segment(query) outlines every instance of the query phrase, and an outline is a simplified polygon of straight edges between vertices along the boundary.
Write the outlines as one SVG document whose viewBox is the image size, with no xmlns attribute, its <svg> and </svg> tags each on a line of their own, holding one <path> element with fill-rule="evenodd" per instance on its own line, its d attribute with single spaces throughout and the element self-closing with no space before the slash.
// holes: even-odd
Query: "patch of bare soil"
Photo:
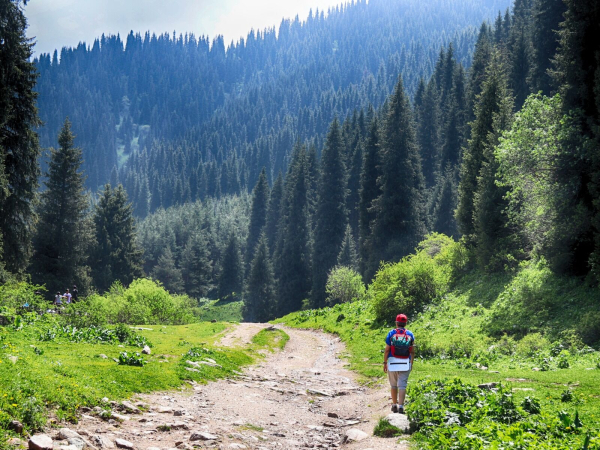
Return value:
<svg viewBox="0 0 600 450">
<path fill-rule="evenodd" d="M 87 444 L 100 448 L 126 447 L 152 450 L 177 448 L 189 450 L 193 447 L 227 449 L 288 449 L 335 448 L 371 450 L 408 449 L 406 440 L 394 438 L 387 439 L 374 437 L 372 431 L 379 418 L 389 413 L 389 397 L 387 383 L 374 390 L 366 388 L 356 382 L 354 374 L 344 368 L 344 362 L 336 356 L 343 351 L 343 345 L 338 338 L 319 332 L 306 330 L 285 329 L 291 338 L 283 351 L 271 354 L 254 366 L 249 367 L 234 379 L 226 379 L 204 385 L 192 384 L 192 389 L 184 389 L 180 391 L 137 396 L 128 406 L 147 406 L 148 412 L 138 412 L 134 409 L 106 422 L 97 416 L 84 414 L 79 424 L 71 428 L 81 435 Z M 220 344 L 231 346 L 234 338 L 236 343 L 249 342 L 253 335 L 268 325 L 262 324 L 241 324 L 234 330 L 229 331 Z M 360 440 L 349 440 L 348 435 Z M 122 407 L 114 403 L 115 409 Z"/>
</svg>

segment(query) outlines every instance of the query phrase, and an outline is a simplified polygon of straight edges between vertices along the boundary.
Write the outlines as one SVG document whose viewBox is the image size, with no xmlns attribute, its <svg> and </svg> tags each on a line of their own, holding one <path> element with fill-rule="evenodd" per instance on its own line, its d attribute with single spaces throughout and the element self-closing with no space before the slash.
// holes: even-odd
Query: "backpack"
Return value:
<svg viewBox="0 0 600 450">
<path fill-rule="evenodd" d="M 410 354 L 410 347 L 412 346 L 413 338 L 407 334 L 405 329 L 396 329 L 394 335 L 390 338 L 391 344 L 391 352 L 393 357 L 407 358 Z"/>
</svg>

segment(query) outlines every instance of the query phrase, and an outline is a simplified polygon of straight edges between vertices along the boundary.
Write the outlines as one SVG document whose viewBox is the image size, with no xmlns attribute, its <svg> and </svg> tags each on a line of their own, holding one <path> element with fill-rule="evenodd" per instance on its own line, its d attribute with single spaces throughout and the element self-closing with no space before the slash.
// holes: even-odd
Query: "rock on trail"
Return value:
<svg viewBox="0 0 600 450">
<path fill-rule="evenodd" d="M 191 450 L 195 448 L 271 450 L 275 449 L 370 449 L 375 450 L 408 449 L 407 442 L 392 438 L 388 439 L 373 437 L 372 432 L 377 420 L 389 415 L 388 387 L 386 383 L 373 390 L 359 385 L 355 380 L 355 375 L 344 368 L 344 363 L 337 356 L 345 349 L 338 338 L 316 331 L 285 328 L 290 338 L 284 350 L 270 354 L 235 377 L 201 385 L 189 380 L 192 389 L 138 396 L 132 401 L 112 404 L 113 418 L 104 420 L 97 416 L 83 414 L 77 426 L 70 430 L 61 429 L 56 437 L 59 441 L 41 439 L 31 450 L 69 450 L 82 444 L 93 450 L 122 448 L 132 450 Z M 246 345 L 256 333 L 271 325 L 243 323 L 225 333 L 220 346 Z"/>
</svg>

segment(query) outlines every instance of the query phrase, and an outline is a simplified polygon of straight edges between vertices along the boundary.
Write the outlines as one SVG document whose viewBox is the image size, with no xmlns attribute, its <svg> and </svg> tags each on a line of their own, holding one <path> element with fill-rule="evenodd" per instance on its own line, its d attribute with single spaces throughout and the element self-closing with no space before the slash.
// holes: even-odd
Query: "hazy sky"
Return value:
<svg viewBox="0 0 600 450">
<path fill-rule="evenodd" d="M 280 23 L 282 18 L 293 18 L 297 13 L 302 21 L 306 18 L 310 9 L 325 10 L 329 7 L 340 3 L 340 0 L 145 0 L 30 0 L 25 9 L 29 24 L 28 36 L 36 38 L 35 54 L 48 53 L 66 46 L 76 46 L 81 40 L 91 45 L 94 39 L 102 34 L 113 34 L 120 33 L 122 37 L 131 31 L 138 32 L 148 31 L 159 33 L 176 31 L 178 33 L 193 32 L 197 35 L 209 35 L 211 39 L 218 34 L 224 35 L 226 44 L 245 36 L 250 29 L 260 30 Z"/>
</svg>

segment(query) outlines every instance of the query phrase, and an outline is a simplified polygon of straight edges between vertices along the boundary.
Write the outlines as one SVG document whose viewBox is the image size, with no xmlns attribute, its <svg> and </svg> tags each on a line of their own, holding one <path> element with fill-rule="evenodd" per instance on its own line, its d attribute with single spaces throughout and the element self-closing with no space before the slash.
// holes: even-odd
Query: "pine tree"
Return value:
<svg viewBox="0 0 600 450">
<path fill-rule="evenodd" d="M 183 250 L 181 258 L 181 267 L 185 291 L 190 297 L 199 298 L 207 297 L 213 287 L 212 283 L 213 279 L 213 267 L 208 246 L 208 240 L 204 232 L 198 232 L 190 237 Z"/>
<path fill-rule="evenodd" d="M 337 259 L 337 266 L 345 266 L 351 268 L 356 271 L 359 265 L 358 260 L 358 253 L 356 249 L 356 246 L 353 235 L 352 229 L 349 224 L 346 229 L 343 241 Z"/>
<path fill-rule="evenodd" d="M 74 146 L 74 136 L 71 131 L 71 123 L 66 119 L 58 137 L 59 149 L 51 149 L 51 158 L 47 172 L 46 190 L 42 193 L 39 211 L 39 222 L 33 241 L 35 255 L 31 270 L 33 281 L 39 284 L 45 284 L 50 292 L 64 289 L 74 284 L 78 285 L 81 292 L 87 291 L 91 284 L 88 253 L 93 235 L 92 228 L 88 212 L 90 204 L 88 196 L 84 192 L 85 177 L 80 170 L 82 163 L 82 151 Z"/>
<path fill-rule="evenodd" d="M 303 300 L 308 299 L 311 283 L 310 234 L 308 211 L 307 188 L 307 171 L 306 164 L 307 156 L 304 147 L 297 144 L 294 149 L 285 182 L 285 199 L 281 221 L 281 227 L 279 248 L 276 252 L 278 283 L 278 315 L 284 315 L 301 309 Z"/>
<path fill-rule="evenodd" d="M 250 263 L 253 258 L 254 249 L 265 226 L 266 222 L 269 199 L 270 192 L 265 168 L 263 168 L 260 174 L 252 195 L 252 202 L 246 247 L 246 271 L 249 269 Z"/>
<path fill-rule="evenodd" d="M 311 300 L 313 307 L 319 308 L 325 305 L 327 275 L 332 267 L 335 266 L 347 223 L 347 218 L 345 205 L 346 197 L 346 171 L 343 159 L 343 143 L 338 121 L 335 118 L 330 127 L 322 154 L 316 213 L 312 263 L 312 283 Z"/>
<path fill-rule="evenodd" d="M 457 184 L 455 171 L 449 165 L 445 171 L 443 177 L 440 181 L 440 185 L 439 194 L 434 207 L 432 230 L 457 239 L 459 235 L 454 214 L 458 202 L 457 189 Z"/>
<path fill-rule="evenodd" d="M 375 217 L 375 213 L 373 209 L 373 202 L 380 196 L 381 192 L 378 182 L 380 165 L 380 141 L 378 120 L 375 116 L 371 122 L 365 145 L 365 150 L 361 174 L 361 181 L 359 211 L 359 243 L 360 265 L 360 272 L 365 280 L 370 280 L 374 274 L 377 267 L 371 267 L 368 262 L 373 260 L 372 255 L 371 227 Z"/>
<path fill-rule="evenodd" d="M 477 98 L 481 92 L 482 85 L 485 79 L 486 69 L 490 60 L 493 47 L 492 45 L 489 27 L 485 21 L 481 27 L 479 33 L 473 56 L 473 61 L 469 73 L 469 79 L 467 101 L 468 121 L 474 120 L 474 114 Z"/>
<path fill-rule="evenodd" d="M 424 183 L 417 143 L 409 101 L 404 91 L 402 80 L 400 79 L 390 100 L 389 109 L 386 116 L 380 168 L 380 178 L 381 194 L 374 203 L 376 215 L 372 229 L 373 252 L 371 266 L 375 266 L 381 261 L 397 262 L 412 251 L 425 234 L 424 203 L 423 195 Z"/>
<path fill-rule="evenodd" d="M 220 300 L 235 299 L 242 295 L 243 275 L 244 270 L 238 239 L 235 233 L 231 232 L 229 240 L 221 261 L 221 271 L 218 280 L 218 295 Z"/>
<path fill-rule="evenodd" d="M 32 247 L 31 242 L 33 226 L 35 221 L 34 200 L 37 191 L 39 173 L 38 158 L 40 151 L 35 130 L 40 124 L 37 113 L 36 102 L 37 94 L 34 90 L 37 75 L 35 65 L 31 60 L 33 44 L 26 35 L 27 23 L 19 0 L 0 0 L 0 192 L 0 242 L 4 248 L 0 258 L 8 271 L 14 273 L 22 273 L 28 265 Z"/>
<path fill-rule="evenodd" d="M 456 213 L 456 218 L 460 232 L 472 241 L 475 235 L 474 214 L 475 216 L 474 197 L 478 187 L 478 179 L 484 159 L 485 148 L 489 145 L 491 133 L 493 132 L 494 117 L 498 114 L 503 95 L 505 91 L 502 86 L 502 78 L 500 62 L 500 57 L 497 53 L 490 63 L 486 72 L 487 78 L 483 85 L 483 91 L 479 97 L 475 110 L 475 119 L 471 124 L 471 137 L 465 150 L 461 167 L 461 178 L 459 186 L 459 203 Z"/>
<path fill-rule="evenodd" d="M 175 294 L 180 294 L 184 292 L 184 284 L 181 270 L 176 267 L 175 261 L 170 247 L 166 247 L 162 255 L 158 259 L 157 263 L 151 273 L 151 277 L 160 281 L 169 292 Z"/>
<path fill-rule="evenodd" d="M 267 241 L 264 232 L 260 237 L 256 248 L 254 258 L 252 262 L 244 294 L 244 305 L 242 310 L 242 314 L 245 321 L 250 322 L 266 322 L 273 319 L 276 305 L 275 280 L 274 281 L 273 268 L 270 259 Z"/>
<path fill-rule="evenodd" d="M 348 170 L 347 196 L 346 203 L 346 208 L 348 212 L 348 221 L 354 236 L 358 236 L 359 220 L 360 186 L 363 157 L 363 149 L 364 145 L 361 139 L 356 145 L 350 159 Z"/>
<path fill-rule="evenodd" d="M 100 195 L 93 218 L 95 229 L 96 244 L 92 254 L 92 273 L 95 285 L 101 292 L 107 290 L 113 282 L 119 281 L 124 285 L 130 284 L 134 279 L 142 276 L 142 251 L 138 247 L 136 236 L 136 229 L 131 205 L 128 201 L 126 193 L 122 185 L 113 188 L 107 184 Z"/>
<path fill-rule="evenodd" d="M 421 107 L 416 112 L 418 118 L 417 131 L 417 135 L 426 187 L 430 187 L 434 184 L 436 176 L 439 172 L 440 156 L 440 117 L 441 113 L 440 108 L 440 98 L 438 94 L 438 88 L 432 79 L 428 84 L 424 93 Z"/>
</svg>

